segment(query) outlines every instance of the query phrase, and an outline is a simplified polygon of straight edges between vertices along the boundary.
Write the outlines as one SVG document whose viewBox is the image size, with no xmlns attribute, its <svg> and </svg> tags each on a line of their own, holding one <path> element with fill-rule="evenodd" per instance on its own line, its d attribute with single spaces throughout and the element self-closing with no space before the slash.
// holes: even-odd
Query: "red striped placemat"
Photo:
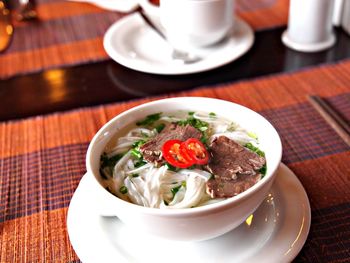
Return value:
<svg viewBox="0 0 350 263">
<path fill-rule="evenodd" d="M 302 182 L 308 194 L 312 210 L 312 223 L 310 235 L 296 262 L 345 262 L 349 259 L 350 221 L 350 149 L 307 101 L 306 95 L 317 94 L 323 97 L 350 122 L 350 60 L 338 63 L 309 69 L 289 74 L 276 75 L 243 82 L 215 87 L 204 87 L 167 96 L 200 96 L 217 98 L 239 103 L 261 113 L 275 126 L 281 136 L 283 145 L 283 162 L 291 168 Z M 80 180 L 85 172 L 85 154 L 89 141 L 100 127 L 117 114 L 131 107 L 161 97 L 153 97 L 145 99 L 81 109 L 20 120 L 0 123 L 0 262 L 73 262 L 79 261 L 70 244 L 66 228 L 67 209 L 71 198 Z"/>
<path fill-rule="evenodd" d="M 37 11 L 39 15 L 39 21 L 21 23 L 14 21 L 15 28 L 13 40 L 10 46 L 4 53 L 0 54 L 0 79 L 8 78 L 14 75 L 40 71 L 45 69 L 54 68 L 70 65 L 80 64 L 104 60 L 108 58 L 103 48 L 102 42 L 103 36 L 107 29 L 116 21 L 125 15 L 121 13 L 106 11 L 89 4 L 65 1 L 61 0 L 42 0 L 38 2 Z M 249 0 L 251 1 L 239 0 L 236 7 L 239 15 L 257 30 L 286 24 L 289 0 Z"/>
</svg>

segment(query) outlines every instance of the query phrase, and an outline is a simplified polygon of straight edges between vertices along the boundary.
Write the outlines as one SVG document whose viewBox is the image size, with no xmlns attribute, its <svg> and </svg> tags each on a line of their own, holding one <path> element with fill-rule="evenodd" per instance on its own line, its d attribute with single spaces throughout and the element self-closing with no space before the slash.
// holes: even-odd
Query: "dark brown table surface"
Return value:
<svg viewBox="0 0 350 263">
<path fill-rule="evenodd" d="M 84 65 L 49 70 L 38 73 L 14 77 L 4 80 L 0 80 L 0 121 L 16 119 L 59 111 L 67 110 L 79 107 L 97 105 L 105 103 L 131 100 L 137 98 L 191 89 L 196 87 L 234 82 L 282 72 L 289 72 L 325 63 L 339 61 L 350 57 L 350 37 L 340 29 L 336 30 L 337 40 L 336 45 L 326 51 L 313 53 L 303 53 L 294 51 L 287 48 L 281 43 L 281 35 L 285 27 L 255 32 L 255 43 L 249 52 L 239 59 L 219 68 L 202 73 L 176 76 L 169 76 L 141 73 L 122 66 L 111 60 Z"/>
</svg>

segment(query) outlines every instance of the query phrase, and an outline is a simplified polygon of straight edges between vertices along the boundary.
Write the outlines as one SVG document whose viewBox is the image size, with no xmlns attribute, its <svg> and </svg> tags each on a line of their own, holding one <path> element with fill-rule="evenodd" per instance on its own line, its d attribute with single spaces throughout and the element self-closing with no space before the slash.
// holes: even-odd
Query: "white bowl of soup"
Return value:
<svg viewBox="0 0 350 263">
<path fill-rule="evenodd" d="M 223 100 L 199 97 L 180 97 L 159 100 L 143 104 L 128 110 L 115 117 L 103 126 L 92 139 L 87 152 L 86 163 L 88 175 L 94 178 L 91 194 L 95 196 L 96 204 L 90 208 L 105 216 L 116 216 L 129 227 L 145 233 L 172 240 L 195 241 L 210 239 L 228 232 L 243 223 L 259 206 L 268 194 L 274 180 L 282 155 L 282 148 L 279 136 L 273 126 L 261 115 L 243 106 Z"/>
</svg>

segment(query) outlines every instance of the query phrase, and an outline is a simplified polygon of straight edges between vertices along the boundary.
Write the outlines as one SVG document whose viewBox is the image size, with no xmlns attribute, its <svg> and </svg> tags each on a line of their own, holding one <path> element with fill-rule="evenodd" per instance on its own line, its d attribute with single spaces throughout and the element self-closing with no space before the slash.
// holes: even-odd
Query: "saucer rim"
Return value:
<svg viewBox="0 0 350 263">
<path fill-rule="evenodd" d="M 279 170 L 280 171 L 275 180 L 289 180 L 295 187 L 299 188 L 298 190 L 300 205 L 302 207 L 304 216 L 302 228 L 298 234 L 298 238 L 291 244 L 288 252 L 283 256 L 283 261 L 290 262 L 297 256 L 303 247 L 307 239 L 311 224 L 311 210 L 309 200 L 306 191 L 297 177 L 287 166 L 281 163 Z M 67 227 L 69 239 L 72 245 L 74 250 L 80 259 L 84 262 L 90 262 L 89 253 L 86 253 L 87 249 L 82 248 L 79 240 L 81 237 L 77 232 L 77 230 L 73 227 L 77 224 L 73 221 L 76 216 L 76 208 L 79 197 L 82 195 L 82 188 L 86 187 L 89 174 L 86 173 L 82 178 L 73 196 L 67 212 Z M 259 252 L 267 247 L 271 247 L 271 243 L 276 239 L 276 231 L 281 233 L 281 229 L 284 222 L 281 222 L 274 227 L 273 234 L 269 238 L 269 242 L 261 247 L 256 253 L 251 255 L 252 261 L 250 262 L 255 262 L 254 259 Z M 97 221 L 101 224 L 103 218 L 98 215 L 96 215 L 95 224 Z M 282 177 L 286 173 L 291 177 L 287 179 L 283 179 Z M 279 191 L 279 197 L 283 200 L 283 191 Z M 276 191 L 275 184 L 271 188 L 270 192 Z M 127 259 L 117 253 L 122 261 Z M 85 209 L 91 208 L 88 205 Z M 107 245 L 112 248 L 111 244 L 107 244 Z M 261 262 L 265 261 L 263 258 Z M 101 225 L 97 226 L 101 228 Z"/>
<path fill-rule="evenodd" d="M 238 59 L 250 50 L 254 43 L 255 39 L 254 31 L 250 25 L 242 19 L 236 16 L 234 23 L 239 25 L 242 28 L 244 28 L 244 38 L 240 39 L 245 41 L 244 43 L 234 44 L 232 40 L 234 40 L 233 33 L 228 37 L 226 46 L 232 46 L 232 48 L 239 46 L 240 50 L 233 52 L 226 52 L 225 54 L 218 49 L 215 51 L 211 57 L 215 57 L 215 53 L 220 55 L 216 55 L 219 59 L 212 61 L 209 59 L 205 58 L 199 62 L 187 64 L 181 64 L 181 66 L 173 66 L 176 64 L 165 63 L 161 63 L 155 66 L 147 60 L 139 59 L 137 60 L 129 58 L 120 52 L 114 47 L 112 39 L 113 39 L 114 35 L 124 27 L 127 26 L 131 27 L 132 23 L 142 23 L 142 21 L 136 21 L 141 18 L 138 13 L 133 13 L 122 18 L 111 25 L 106 32 L 103 39 L 103 47 L 109 57 L 116 62 L 128 68 L 145 73 L 164 75 L 183 75 L 203 72 L 223 66 Z M 143 27 L 148 26 L 145 24 L 139 25 Z M 211 48 L 215 48 L 214 44 Z M 164 65 L 168 64 L 168 66 Z"/>
</svg>

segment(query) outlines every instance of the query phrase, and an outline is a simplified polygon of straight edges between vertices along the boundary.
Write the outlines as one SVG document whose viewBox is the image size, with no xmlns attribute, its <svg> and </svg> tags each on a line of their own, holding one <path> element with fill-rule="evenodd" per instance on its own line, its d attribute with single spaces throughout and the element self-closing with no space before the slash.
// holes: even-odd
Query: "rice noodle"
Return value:
<svg viewBox="0 0 350 263">
<path fill-rule="evenodd" d="M 153 165 L 149 163 L 147 164 L 146 164 L 137 168 L 133 169 L 131 169 L 127 171 L 126 172 L 127 175 L 140 173 L 141 172 L 144 170 L 148 169 L 152 167 L 153 167 Z"/>
<path fill-rule="evenodd" d="M 172 207 L 177 204 L 178 204 L 184 199 L 186 192 L 186 188 L 182 186 L 181 186 L 177 193 L 176 194 L 173 199 L 168 205 L 168 207 L 161 207 L 164 208 L 168 208 Z"/>
<path fill-rule="evenodd" d="M 142 136 L 128 136 L 127 134 L 127 136 L 119 138 L 117 142 L 119 143 L 116 145 L 120 146 L 121 144 L 133 142 L 143 139 L 145 138 Z"/>
<path fill-rule="evenodd" d="M 149 204 L 145 198 L 141 195 L 136 186 L 133 182 L 129 177 L 126 177 L 124 181 L 124 183 L 128 190 L 128 196 L 133 203 L 143 206 L 149 206 Z"/>
<path fill-rule="evenodd" d="M 150 207 L 156 207 L 158 208 L 161 202 L 161 198 L 159 194 L 160 186 L 160 178 L 164 173 L 167 168 L 168 167 L 164 166 L 160 168 L 156 170 L 156 171 L 153 175 L 148 182 L 147 186 L 148 186 L 150 192 L 150 196 L 149 200 L 150 204 Z"/>
<path fill-rule="evenodd" d="M 163 206 L 160 208 L 171 209 L 177 208 L 175 209 L 184 208 L 189 208 L 197 205 L 205 192 L 205 180 L 201 177 L 191 173 L 186 181 L 186 191 L 183 198 L 180 202 L 175 203 L 171 203 L 167 206 Z"/>
<path fill-rule="evenodd" d="M 168 170 L 166 170 L 166 171 L 163 178 L 161 179 L 161 183 L 164 184 L 173 184 L 177 182 L 181 182 L 186 180 L 186 175 L 184 174 L 178 173 Z"/>
<path fill-rule="evenodd" d="M 145 137 L 153 137 L 157 134 L 157 130 L 151 130 L 144 128 L 134 128 L 125 136 L 118 138 L 117 143 L 116 145 L 107 152 L 107 157 L 111 157 L 117 154 L 123 153 L 127 151 L 134 143 L 141 140 L 145 140 Z"/>
<path fill-rule="evenodd" d="M 215 116 L 213 116 L 202 114 L 197 112 L 193 114 L 193 117 L 200 120 L 204 121 L 208 123 L 219 124 L 229 125 L 232 123 L 229 121 L 224 119 L 220 119 Z"/>
<path fill-rule="evenodd" d="M 134 170 L 135 169 L 133 161 L 130 159 L 127 161 L 127 166 L 128 170 Z"/>
<path fill-rule="evenodd" d="M 220 136 L 225 136 L 230 139 L 235 141 L 238 143 L 243 146 L 247 144 L 248 143 L 252 143 L 256 144 L 257 142 L 257 140 L 256 139 L 249 136 L 246 132 L 240 131 L 232 131 L 234 132 L 217 133 L 213 135 L 209 138 L 210 143 L 211 142 L 216 138 Z"/>
<path fill-rule="evenodd" d="M 124 180 L 124 176 L 123 175 L 125 174 L 124 167 L 123 167 L 127 162 L 129 159 L 131 155 L 130 151 L 129 151 L 118 161 L 114 167 L 113 172 L 113 179 L 119 183 Z"/>
<path fill-rule="evenodd" d="M 202 178 L 206 181 L 208 181 L 211 177 L 212 175 L 210 173 L 203 170 L 195 169 L 191 170 L 187 169 L 182 169 L 179 173 L 187 175 L 193 175 L 198 176 Z"/>
<path fill-rule="evenodd" d="M 141 137 L 145 137 L 145 135 L 149 137 L 152 137 L 156 135 L 154 132 L 154 130 L 150 130 L 145 128 L 135 128 L 131 130 L 126 136 L 126 137 L 135 136 Z"/>
<path fill-rule="evenodd" d="M 164 116 L 159 119 L 165 121 L 170 122 L 177 122 L 183 120 L 180 118 L 172 117 L 168 116 Z"/>
<path fill-rule="evenodd" d="M 115 148 L 111 151 L 107 153 L 107 157 L 110 158 L 116 155 L 124 153 L 129 150 L 130 147 L 126 147 L 122 148 L 115 149 L 117 148 Z"/>
</svg>

